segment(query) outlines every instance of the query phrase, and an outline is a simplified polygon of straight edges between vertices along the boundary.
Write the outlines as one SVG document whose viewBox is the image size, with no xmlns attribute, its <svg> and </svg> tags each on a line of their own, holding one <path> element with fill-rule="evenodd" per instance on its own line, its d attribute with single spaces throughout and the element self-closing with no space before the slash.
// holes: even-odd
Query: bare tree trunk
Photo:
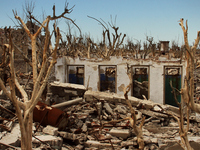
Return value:
<svg viewBox="0 0 200 150">
<path fill-rule="evenodd" d="M 126 100 L 127 104 L 129 107 L 131 111 L 131 116 L 130 123 L 137 136 L 137 141 L 139 146 L 139 150 L 143 150 L 144 148 L 144 142 L 142 130 L 142 127 L 144 123 L 145 119 L 145 117 L 143 117 L 143 118 L 139 126 L 139 128 L 136 124 L 136 120 L 137 122 L 135 111 L 132 106 L 129 100 L 128 99 L 128 95 L 127 95 L 131 88 L 132 81 L 131 74 L 129 74 L 130 84 L 124 88 L 124 96 Z"/>
<path fill-rule="evenodd" d="M 55 16 L 55 5 L 54 8 L 54 15 L 53 17 L 49 16 L 45 19 L 39 28 L 35 34 L 31 34 L 30 30 L 28 29 L 26 25 L 23 21 L 18 15 L 17 17 L 17 13 L 13 11 L 14 14 L 16 19 L 20 22 L 31 40 L 32 52 L 32 60 L 31 64 L 33 71 L 33 88 L 32 95 L 30 99 L 29 98 L 26 92 L 23 87 L 19 84 L 18 80 L 17 80 L 14 68 L 14 52 L 12 40 L 11 36 L 11 32 L 9 32 L 9 44 L 4 44 L 8 49 L 9 47 L 10 59 L 10 71 L 11 77 L 9 81 L 10 87 L 10 91 L 12 92 L 8 92 L 0 77 L 0 86 L 9 99 L 11 100 L 16 110 L 16 114 L 18 118 L 19 123 L 21 132 L 21 149 L 24 150 L 31 150 L 32 148 L 32 133 L 33 115 L 33 111 L 36 105 L 40 99 L 43 92 L 47 84 L 51 71 L 52 68 L 55 64 L 57 60 L 57 50 L 59 43 L 60 35 L 59 28 L 56 29 L 56 34 L 57 34 L 55 47 L 51 55 L 52 57 L 51 61 L 50 62 L 47 58 L 47 51 L 49 44 L 49 32 L 48 27 L 50 20 L 55 20 L 60 18 L 64 18 L 69 20 L 80 30 L 76 24 L 71 19 L 64 16 L 66 13 L 70 13 L 72 8 L 70 9 L 66 8 L 69 5 L 65 6 L 64 12 L 59 16 Z M 46 36 L 43 52 L 43 60 L 42 65 L 40 70 L 38 70 L 37 52 L 36 41 L 37 37 L 40 33 L 42 28 L 45 28 Z M 20 92 L 22 96 L 22 102 L 17 100 L 15 91 L 15 87 L 17 87 Z M 30 16 L 38 22 L 33 16 Z"/>
<path fill-rule="evenodd" d="M 87 45 L 88 49 L 87 58 L 90 59 L 90 44 L 91 46 L 90 38 L 88 38 L 87 41 Z"/>
<path fill-rule="evenodd" d="M 36 37 L 35 36 L 31 36 L 31 40 L 32 50 L 32 62 L 33 76 L 33 83 L 35 83 L 38 75 L 37 70 L 37 62 L 36 49 L 37 49 L 36 46 Z"/>
<path fill-rule="evenodd" d="M 11 33 L 9 33 L 10 35 L 9 41 L 9 46 L 8 46 L 10 53 L 10 66 L 11 78 L 9 82 L 11 91 L 11 93 L 8 92 L 5 87 L 2 83 L 2 80 L 0 80 L 0 85 L 9 98 L 13 103 L 14 107 L 15 105 L 16 113 L 20 125 L 21 135 L 21 149 L 23 150 L 27 150 L 32 149 L 32 134 L 33 114 L 33 110 L 39 99 L 47 83 L 47 80 L 50 74 L 50 72 L 53 66 L 56 62 L 56 52 L 58 44 L 59 39 L 59 35 L 58 37 L 56 43 L 57 41 L 53 54 L 53 59 L 43 81 L 42 86 L 40 86 L 40 82 L 47 64 L 47 59 L 44 59 L 43 62 L 42 68 L 41 68 L 39 76 L 37 74 L 37 69 L 36 49 L 36 44 L 35 40 L 37 38 L 33 37 L 38 35 L 36 33 L 34 36 L 31 35 L 32 44 L 32 48 L 35 53 L 33 54 L 35 58 L 35 60 L 33 57 L 32 65 L 36 69 L 32 72 L 36 72 L 33 75 L 37 77 L 34 77 L 34 89 L 33 93 L 31 101 L 30 99 L 29 101 L 28 96 L 24 89 L 22 88 L 18 82 L 18 81 L 15 76 L 14 65 L 14 51 L 11 37 Z M 20 102 L 16 99 L 15 86 L 18 88 L 22 95 L 24 103 Z M 21 21 L 22 21 L 20 17 L 15 16 Z M 23 110 L 24 114 L 22 114 L 21 109 Z M 23 22 L 21 23 L 25 25 Z M 25 28 L 27 28 L 26 25 Z M 45 22 L 47 21 L 46 19 Z"/>
<path fill-rule="evenodd" d="M 179 24 L 181 27 L 183 31 L 184 36 L 184 40 L 186 48 L 186 57 L 187 63 L 186 72 L 185 87 L 181 89 L 182 97 L 184 98 L 182 98 L 189 107 L 196 112 L 200 113 L 200 104 L 195 103 L 194 100 L 194 58 L 196 50 L 197 47 L 200 39 L 200 31 L 197 32 L 197 38 L 195 40 L 194 46 L 190 47 L 188 43 L 188 39 L 187 34 L 188 29 L 187 20 L 186 21 L 186 27 L 184 26 L 183 19 L 180 19 L 180 23 Z"/>
</svg>

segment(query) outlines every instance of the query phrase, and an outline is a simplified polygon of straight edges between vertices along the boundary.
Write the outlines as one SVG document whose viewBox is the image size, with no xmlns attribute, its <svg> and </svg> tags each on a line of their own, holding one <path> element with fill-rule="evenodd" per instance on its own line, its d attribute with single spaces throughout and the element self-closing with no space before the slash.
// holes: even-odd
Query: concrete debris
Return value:
<svg viewBox="0 0 200 150">
<path fill-rule="evenodd" d="M 111 113 L 109 114 L 113 115 L 113 111 L 109 104 L 110 103 L 104 102 L 104 107 L 108 113 Z"/>
<path fill-rule="evenodd" d="M 118 129 L 112 128 L 109 133 L 113 136 L 119 137 L 125 140 L 126 139 L 127 139 L 131 134 L 129 129 Z"/>
<path fill-rule="evenodd" d="M 53 136 L 57 136 L 58 134 L 58 128 L 50 126 L 51 125 L 47 125 L 42 131 L 44 132 L 42 133 L 48 134 Z"/>
<path fill-rule="evenodd" d="M 5 144 L 14 146 L 19 147 L 20 145 L 20 134 L 21 136 L 20 131 L 20 129 L 19 124 L 15 124 L 12 129 L 11 132 L 9 132 L 5 134 L 4 135 L 0 140 L 0 143 L 4 143 Z M 2 149 L 6 147 L 4 146 L 0 148 L 2 148 Z"/>
<path fill-rule="evenodd" d="M 84 100 L 82 99 L 84 98 L 79 98 L 65 102 L 53 105 L 51 106 L 55 108 L 60 108 L 61 107 L 70 105 L 78 103 Z"/>
<path fill-rule="evenodd" d="M 122 114 L 127 114 L 127 108 L 125 106 L 121 105 L 117 105 L 117 107 L 113 110 L 115 111 Z"/>
<path fill-rule="evenodd" d="M 106 143 L 102 143 L 98 141 L 91 141 L 89 140 L 85 142 L 85 146 L 88 147 L 92 148 L 90 147 L 92 147 L 100 149 L 111 148 L 113 147 L 116 148 L 119 146 L 115 144 Z"/>
<path fill-rule="evenodd" d="M 58 93 L 54 93 L 55 91 L 50 94 L 54 99 L 56 103 L 49 105 L 47 101 L 38 103 L 33 115 L 34 122 L 33 127 L 33 149 L 43 149 L 84 150 L 82 149 L 89 150 L 100 149 L 104 150 L 111 149 L 113 150 L 138 149 L 137 136 L 130 124 L 130 120 L 126 119 L 131 117 L 131 113 L 129 108 L 127 105 L 123 95 L 113 93 L 88 91 L 82 86 L 70 84 L 54 83 L 50 85 L 55 89 L 66 89 L 61 91 L 61 93 L 57 90 Z M 148 150 L 172 148 L 170 149 L 177 149 L 181 147 L 176 143 L 180 141 L 179 134 L 179 126 L 175 119 L 166 112 L 169 111 L 173 114 L 179 117 L 178 108 L 168 105 L 163 105 L 155 103 L 149 100 L 143 100 L 129 96 L 129 99 L 135 111 L 137 121 L 136 124 L 139 125 L 143 117 L 145 117 L 144 125 L 143 125 L 142 130 L 144 142 L 144 149 Z M 19 125 L 16 121 L 16 117 L 14 112 L 13 106 L 9 106 L 6 99 L 1 101 L 0 114 L 2 116 L 0 121 L 4 127 L 0 126 L 1 131 L 0 138 L 0 149 L 12 148 L 16 149 L 20 148 L 20 132 Z M 194 147 L 200 144 L 200 128 L 199 115 L 195 113 L 191 113 L 190 117 L 191 119 L 188 134 L 189 140 L 193 148 Z M 67 90 L 74 91 L 79 90 L 78 95 L 74 94 L 70 98 L 66 96 L 70 93 L 65 91 Z M 63 101 L 58 102 L 55 98 L 59 99 L 61 96 Z"/>
<path fill-rule="evenodd" d="M 124 96 L 119 94 L 113 93 L 101 92 L 95 91 L 91 91 L 89 90 L 85 92 L 84 96 L 86 101 L 93 101 L 94 99 L 95 98 L 100 99 L 104 99 L 108 102 L 113 103 L 118 103 L 126 104 L 126 102 Z M 179 113 L 178 108 L 170 105 L 164 105 L 152 102 L 151 100 L 142 100 L 135 97 L 129 96 L 129 99 L 132 105 L 133 106 L 135 107 L 144 109 L 149 110 L 153 109 L 155 106 L 159 106 L 163 109 L 170 111 L 178 115 Z"/>
<path fill-rule="evenodd" d="M 39 135 L 41 136 L 36 136 L 32 138 L 32 142 L 35 148 L 36 147 L 37 147 L 41 145 L 41 141 L 46 144 L 51 146 L 52 147 L 56 149 L 57 147 L 57 149 L 61 149 L 63 143 L 63 139 L 60 137 L 58 137 L 50 135 Z"/>
<path fill-rule="evenodd" d="M 76 84 L 67 83 L 53 82 L 54 83 L 50 83 L 50 90 L 53 95 L 57 95 L 61 97 L 65 97 L 66 95 L 75 97 L 79 96 L 80 97 L 84 95 L 84 93 L 86 90 L 85 86 Z"/>
</svg>

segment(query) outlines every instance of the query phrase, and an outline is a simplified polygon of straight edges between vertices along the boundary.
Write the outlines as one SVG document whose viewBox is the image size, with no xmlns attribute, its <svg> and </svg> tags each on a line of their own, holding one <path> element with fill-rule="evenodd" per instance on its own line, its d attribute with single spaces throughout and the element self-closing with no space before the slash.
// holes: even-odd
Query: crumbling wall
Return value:
<svg viewBox="0 0 200 150">
<path fill-rule="evenodd" d="M 149 85 L 150 91 L 150 99 L 158 103 L 164 104 L 163 103 L 164 91 L 164 87 L 163 83 L 164 79 L 163 73 L 164 69 L 163 70 L 163 65 L 161 65 L 158 63 L 154 63 L 150 68 L 150 78 L 149 82 L 150 86 Z"/>
<path fill-rule="evenodd" d="M 131 70 L 133 66 L 143 66 L 148 67 L 148 95 L 147 99 L 151 99 L 153 101 L 157 103 L 165 104 L 165 93 L 164 68 L 167 66 L 173 67 L 174 66 L 178 67 L 177 66 L 182 68 L 182 78 L 181 82 L 183 86 L 183 78 L 185 75 L 185 68 L 186 64 L 184 60 L 180 64 L 180 59 L 176 58 L 177 59 L 174 58 L 169 60 L 165 57 L 158 57 L 160 58 L 156 60 L 148 59 L 125 59 L 121 57 L 109 57 L 111 58 L 106 60 L 98 59 L 83 59 L 67 57 L 63 57 L 58 59 L 58 63 L 56 65 L 56 79 L 61 82 L 67 82 L 68 77 L 67 66 L 72 65 L 79 66 L 84 66 L 84 86 L 93 91 L 100 91 L 100 66 L 116 66 L 116 77 L 115 82 L 116 90 L 115 90 L 117 94 L 123 94 L 123 91 L 124 87 L 128 85 L 130 81 L 128 76 L 127 73 L 131 73 Z M 129 92 L 130 97 L 134 93 Z"/>
<path fill-rule="evenodd" d="M 123 90 L 125 86 L 126 87 L 130 82 L 129 78 L 127 74 L 127 71 L 130 71 L 128 67 L 127 63 L 121 63 L 117 65 L 117 93 L 122 94 L 123 94 Z"/>
<path fill-rule="evenodd" d="M 64 57 L 58 57 L 57 62 L 55 65 L 55 72 L 56 80 L 64 83 L 67 81 L 65 79 L 66 71 L 65 59 L 62 58 Z"/>
</svg>

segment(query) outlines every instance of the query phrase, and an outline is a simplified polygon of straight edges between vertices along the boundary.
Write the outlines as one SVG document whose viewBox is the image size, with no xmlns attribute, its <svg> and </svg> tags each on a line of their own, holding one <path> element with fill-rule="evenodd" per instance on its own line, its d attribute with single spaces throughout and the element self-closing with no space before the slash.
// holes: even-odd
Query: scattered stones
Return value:
<svg viewBox="0 0 200 150">
<path fill-rule="evenodd" d="M 9 145 L 16 146 L 16 147 L 20 146 L 20 138 L 21 134 L 20 133 L 20 129 L 19 124 L 15 124 L 12 129 L 12 131 L 7 133 L 8 134 L 4 134 L 4 137 L 3 135 L 0 141 L 0 143 L 3 143 Z"/>
<path fill-rule="evenodd" d="M 134 149 L 138 148 L 137 138 L 135 132 L 131 127 L 129 118 L 131 117 L 131 113 L 122 96 L 115 94 L 99 92 L 90 92 L 86 91 L 83 98 L 78 97 L 71 101 L 61 102 L 60 104 L 52 105 L 58 107 L 62 106 L 63 115 L 59 119 L 59 126 L 54 126 L 50 125 L 42 126 L 40 122 L 35 122 L 33 127 L 35 128 L 33 134 L 33 149 L 74 149 L 78 150 L 113 149 L 117 150 Z M 144 142 L 145 146 L 144 149 L 149 150 L 160 149 L 164 149 L 168 147 L 177 148 L 176 143 L 180 141 L 179 134 L 179 127 L 177 122 L 173 118 L 162 110 L 165 109 L 170 110 L 176 114 L 177 109 L 170 106 L 160 105 L 159 107 L 151 101 L 145 100 L 140 101 L 133 97 L 129 97 L 133 106 L 136 115 L 137 125 L 141 123 L 142 118 L 145 117 L 144 124 L 142 128 Z M 15 123 L 11 126 L 7 126 L 11 128 L 11 132 L 6 131 L 6 127 L 1 129 L 2 131 L 0 135 L 0 148 L 6 148 L 10 145 L 19 148 L 20 144 L 20 133 L 19 124 Z M 200 133 L 199 127 L 200 125 L 198 116 L 192 114 L 189 118 L 192 118 L 188 134 L 190 142 L 191 141 L 195 143 L 193 144 L 200 143 L 200 139 L 198 137 Z M 14 114 L 10 113 L 10 115 L 4 115 L 13 118 Z M 14 121 L 5 120 L 6 124 Z M 73 90 L 70 85 L 70 91 L 74 91 Z M 64 88 L 68 87 L 69 85 L 65 85 Z M 2 144 L 1 143 L 7 144 L 7 146 Z M 60 128 L 61 124 L 63 128 Z"/>
</svg>

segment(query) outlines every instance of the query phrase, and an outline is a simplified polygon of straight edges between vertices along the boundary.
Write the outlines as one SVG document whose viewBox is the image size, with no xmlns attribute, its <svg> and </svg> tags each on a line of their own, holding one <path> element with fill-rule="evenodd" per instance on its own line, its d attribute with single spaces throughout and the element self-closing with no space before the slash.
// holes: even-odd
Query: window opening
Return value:
<svg viewBox="0 0 200 150">
<path fill-rule="evenodd" d="M 181 88 L 181 68 L 179 67 L 166 67 L 165 70 L 165 104 L 173 105 L 174 106 L 178 106 L 175 101 L 174 94 L 172 93 L 172 89 L 170 83 L 172 80 L 172 86 L 177 89 L 180 90 Z M 179 95 L 181 94 L 177 95 L 177 99 L 179 103 L 181 100 L 181 95 Z"/>
<path fill-rule="evenodd" d="M 68 73 L 69 71 L 68 79 L 69 83 L 78 84 L 84 85 L 84 66 L 68 66 Z"/>
<path fill-rule="evenodd" d="M 148 89 L 149 85 L 148 78 L 148 67 L 133 67 L 132 71 L 133 73 L 133 77 L 132 75 L 133 80 L 132 89 L 132 95 L 135 97 L 142 99 L 144 99 L 144 95 L 145 96 L 147 100 L 148 98 Z"/>
<path fill-rule="evenodd" d="M 116 77 L 116 67 L 114 66 L 100 66 L 100 91 L 104 91 L 115 92 L 115 85 L 116 81 L 115 83 Z"/>
</svg>

